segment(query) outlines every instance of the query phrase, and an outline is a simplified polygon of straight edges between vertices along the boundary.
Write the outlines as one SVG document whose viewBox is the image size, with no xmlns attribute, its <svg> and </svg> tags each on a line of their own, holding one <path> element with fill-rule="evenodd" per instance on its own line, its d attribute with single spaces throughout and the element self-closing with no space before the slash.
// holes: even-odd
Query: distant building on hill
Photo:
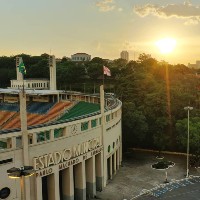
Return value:
<svg viewBox="0 0 200 200">
<path fill-rule="evenodd" d="M 91 59 L 91 55 L 84 53 L 77 53 L 72 55 L 71 56 L 71 60 L 73 61 L 77 61 L 75 62 L 79 61 L 77 62 L 86 61 L 90 61 Z"/>
<path fill-rule="evenodd" d="M 198 60 L 197 59 L 196 64 L 192 64 L 188 63 L 188 66 L 189 68 L 200 69 L 200 61 Z"/>
<path fill-rule="evenodd" d="M 129 55 L 128 51 L 122 51 L 120 54 L 120 58 L 124 59 L 128 61 L 129 59 Z"/>
</svg>

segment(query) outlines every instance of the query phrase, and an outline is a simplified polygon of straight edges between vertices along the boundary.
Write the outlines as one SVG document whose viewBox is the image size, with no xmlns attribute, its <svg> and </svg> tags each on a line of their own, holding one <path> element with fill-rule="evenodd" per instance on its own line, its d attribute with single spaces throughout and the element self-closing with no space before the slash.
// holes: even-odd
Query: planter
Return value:
<svg viewBox="0 0 200 200">
<path fill-rule="evenodd" d="M 155 159 L 160 159 L 160 160 L 164 159 L 164 156 L 159 155 L 155 157 L 157 158 Z"/>
<path fill-rule="evenodd" d="M 165 170 L 169 168 L 170 167 L 172 167 L 176 164 L 174 162 L 170 161 L 161 161 L 157 163 L 156 163 L 151 166 L 153 169 L 161 170 Z"/>
<path fill-rule="evenodd" d="M 154 163 L 151 167 L 154 169 L 159 170 L 165 170 L 169 168 L 169 166 L 165 163 L 161 161 L 162 162 L 159 162 L 155 164 Z"/>
</svg>

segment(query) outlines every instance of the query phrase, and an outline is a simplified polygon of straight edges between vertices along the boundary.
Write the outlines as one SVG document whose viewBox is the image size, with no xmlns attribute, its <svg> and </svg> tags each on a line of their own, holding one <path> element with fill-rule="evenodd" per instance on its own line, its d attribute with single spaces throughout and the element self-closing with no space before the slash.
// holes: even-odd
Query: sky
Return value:
<svg viewBox="0 0 200 200">
<path fill-rule="evenodd" d="M 192 0 L 188 1 L 176 0 L 33 0 L 0 0 L 0 56 L 9 56 L 23 53 L 31 55 L 40 55 L 43 53 L 50 53 L 61 59 L 64 56 L 71 57 L 72 54 L 80 52 L 89 53 L 92 57 L 99 57 L 107 59 L 119 59 L 121 50 L 127 50 L 131 60 L 138 59 L 139 54 L 143 53 L 150 54 L 159 61 L 165 60 L 172 64 L 184 63 L 182 64 L 194 63 L 200 59 L 200 0 Z M 166 37 L 174 38 L 176 41 L 176 46 L 173 52 L 167 55 L 161 54 L 155 44 L 159 40 Z"/>
</svg>

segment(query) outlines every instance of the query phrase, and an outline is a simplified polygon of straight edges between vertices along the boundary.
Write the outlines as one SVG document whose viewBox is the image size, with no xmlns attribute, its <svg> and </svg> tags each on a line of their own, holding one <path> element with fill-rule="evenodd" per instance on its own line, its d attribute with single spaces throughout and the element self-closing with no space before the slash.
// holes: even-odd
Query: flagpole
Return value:
<svg viewBox="0 0 200 200">
<path fill-rule="evenodd" d="M 103 89 L 104 87 L 104 70 L 103 72 Z"/>
<path fill-rule="evenodd" d="M 25 93 L 24 82 L 24 74 L 22 74 L 23 84 L 22 92 L 23 94 L 23 98 Z"/>
</svg>

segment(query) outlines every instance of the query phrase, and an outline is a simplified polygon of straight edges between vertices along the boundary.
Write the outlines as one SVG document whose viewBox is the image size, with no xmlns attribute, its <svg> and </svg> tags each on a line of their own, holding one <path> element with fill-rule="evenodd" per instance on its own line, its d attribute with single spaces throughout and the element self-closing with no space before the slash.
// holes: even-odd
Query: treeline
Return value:
<svg viewBox="0 0 200 200">
<path fill-rule="evenodd" d="M 141 54 L 137 61 L 127 61 L 122 59 L 118 59 L 111 62 L 97 57 L 87 62 L 73 62 L 65 58 L 61 59 L 57 64 L 57 85 L 58 89 L 67 90 L 78 90 L 84 92 L 98 92 L 103 80 L 103 65 L 107 66 L 111 71 L 112 77 L 105 77 L 105 88 L 106 92 L 114 92 L 123 103 L 123 137 L 124 149 L 131 147 L 136 147 L 151 148 L 159 150 L 173 150 L 186 152 L 187 138 L 187 112 L 183 108 L 190 105 L 194 108 L 190 113 L 190 151 L 195 154 L 200 154 L 200 98 L 199 96 L 200 82 L 199 70 L 191 69 L 182 64 L 176 65 L 171 65 L 163 61 L 159 62 L 154 58 L 146 54 Z M 40 56 L 33 56 L 22 54 L 23 59 L 27 72 L 25 78 L 49 78 L 48 58 L 48 54 L 43 54 Z M 10 79 L 16 79 L 15 56 L 9 57 L 0 57 L 0 87 L 5 87 L 10 85 Z"/>
</svg>

